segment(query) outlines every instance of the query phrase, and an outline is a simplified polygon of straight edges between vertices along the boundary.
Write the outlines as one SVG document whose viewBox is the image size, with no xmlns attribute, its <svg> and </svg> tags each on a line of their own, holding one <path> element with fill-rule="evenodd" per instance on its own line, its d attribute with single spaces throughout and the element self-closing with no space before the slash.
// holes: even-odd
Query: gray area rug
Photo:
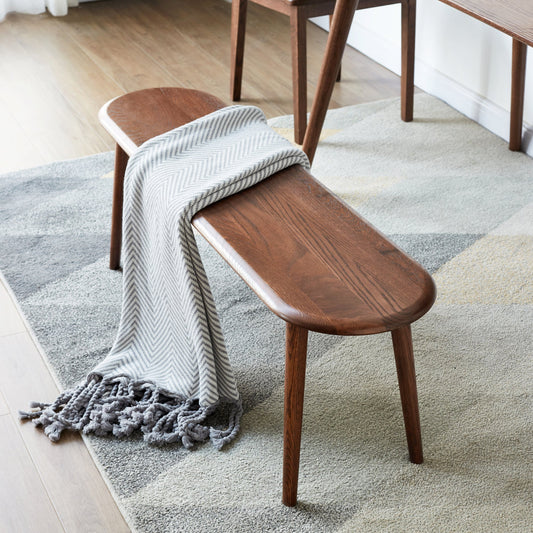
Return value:
<svg viewBox="0 0 533 533">
<path fill-rule="evenodd" d="M 330 111 L 313 169 L 314 174 L 433 273 L 439 294 L 435 307 L 413 326 L 425 460 L 422 466 L 408 462 L 390 335 L 353 338 L 311 335 L 307 379 L 298 507 L 289 510 L 280 504 L 281 484 L 284 327 L 203 241 L 199 242 L 213 290 L 245 410 L 240 437 L 226 450 L 218 452 L 206 445 L 191 452 L 177 446 L 150 447 L 139 438 L 120 440 L 91 437 L 88 441 L 132 528 L 144 532 L 184 531 L 443 532 L 531 532 L 533 402 L 532 397 L 533 358 L 533 161 L 523 154 L 508 152 L 506 143 L 430 96 L 417 95 L 414 123 L 400 122 L 398 99 Z M 112 153 L 4 175 L 0 179 L 0 266 L 64 388 L 73 385 L 107 353 L 115 336 L 120 313 L 121 274 L 107 269 L 111 190 Z M 290 117 L 282 117 L 271 122 L 282 134 L 291 128 Z"/>
</svg>

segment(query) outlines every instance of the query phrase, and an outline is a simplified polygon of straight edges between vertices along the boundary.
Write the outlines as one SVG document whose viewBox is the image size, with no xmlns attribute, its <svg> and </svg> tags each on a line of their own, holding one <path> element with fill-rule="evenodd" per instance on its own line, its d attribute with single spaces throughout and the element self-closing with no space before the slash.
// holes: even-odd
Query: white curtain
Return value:
<svg viewBox="0 0 533 533">
<path fill-rule="evenodd" d="M 0 0 L 0 22 L 4 19 L 7 13 L 14 12 L 33 14 L 43 13 L 47 9 L 53 16 L 61 16 L 66 15 L 69 7 L 78 6 L 78 0 Z"/>
</svg>

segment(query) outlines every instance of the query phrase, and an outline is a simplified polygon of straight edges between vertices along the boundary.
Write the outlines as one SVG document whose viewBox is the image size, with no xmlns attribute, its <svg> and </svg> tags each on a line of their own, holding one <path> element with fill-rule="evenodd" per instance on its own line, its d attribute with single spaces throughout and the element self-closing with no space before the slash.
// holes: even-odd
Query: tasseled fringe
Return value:
<svg viewBox="0 0 533 533">
<path fill-rule="evenodd" d="M 218 450 L 233 440 L 239 431 L 242 408 L 241 402 L 235 402 L 229 416 L 229 424 L 226 430 L 215 429 L 204 423 L 209 415 L 213 413 L 217 406 L 200 406 L 193 400 L 174 395 L 160 389 L 150 382 L 144 381 L 135 381 L 125 376 L 107 378 L 96 374 L 88 375 L 87 380 L 75 388 L 64 392 L 51 404 L 32 402 L 32 412 L 20 412 L 21 419 L 32 419 L 36 426 L 42 426 L 46 435 L 54 442 L 59 440 L 63 430 L 69 429 L 102 436 L 111 434 L 117 437 L 125 437 L 140 429 L 144 434 L 144 440 L 149 443 L 158 445 L 182 441 L 183 447 L 190 448 L 196 443 L 204 442 L 209 439 Z"/>
</svg>

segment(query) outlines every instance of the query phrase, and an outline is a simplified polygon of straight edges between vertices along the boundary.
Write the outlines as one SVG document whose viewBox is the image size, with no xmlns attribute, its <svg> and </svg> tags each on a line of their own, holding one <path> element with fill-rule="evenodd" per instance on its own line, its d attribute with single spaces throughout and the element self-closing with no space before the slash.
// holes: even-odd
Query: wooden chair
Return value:
<svg viewBox="0 0 533 533">
<path fill-rule="evenodd" d="M 307 79 L 306 44 L 306 23 L 308 18 L 332 14 L 335 6 L 335 0 L 251 0 L 252 2 L 289 16 L 291 32 L 293 97 L 295 142 L 302 145 L 306 129 L 307 117 Z M 402 7 L 402 119 L 407 122 L 412 120 L 414 81 L 414 64 L 416 0 L 360 0 L 357 9 L 364 9 L 400 3 Z M 231 96 L 234 101 L 240 101 L 241 93 L 246 18 L 248 0 L 232 0 L 231 45 Z M 407 90 L 403 90 L 405 84 Z"/>
</svg>

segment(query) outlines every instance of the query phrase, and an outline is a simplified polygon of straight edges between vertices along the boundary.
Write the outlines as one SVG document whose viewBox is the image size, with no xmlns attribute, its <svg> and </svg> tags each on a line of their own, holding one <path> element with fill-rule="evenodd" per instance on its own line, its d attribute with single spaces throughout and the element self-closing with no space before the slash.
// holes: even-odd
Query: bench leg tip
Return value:
<svg viewBox="0 0 533 533">
<path fill-rule="evenodd" d="M 287 497 L 284 495 L 282 498 L 282 504 L 288 507 L 295 507 L 297 503 L 297 501 L 296 496 L 293 497 L 292 495 Z"/>
<path fill-rule="evenodd" d="M 411 463 L 416 464 L 422 464 L 424 461 L 422 451 L 416 451 L 410 453 L 410 457 L 409 458 Z"/>
</svg>

